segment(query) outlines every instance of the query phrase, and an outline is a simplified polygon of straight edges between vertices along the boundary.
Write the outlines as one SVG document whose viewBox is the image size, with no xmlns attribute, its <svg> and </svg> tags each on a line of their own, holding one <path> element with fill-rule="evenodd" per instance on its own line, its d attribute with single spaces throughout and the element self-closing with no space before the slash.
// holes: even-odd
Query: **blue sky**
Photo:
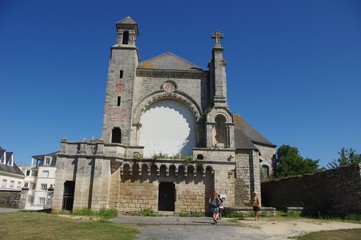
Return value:
<svg viewBox="0 0 361 240">
<path fill-rule="evenodd" d="M 217 29 L 223 33 L 224 58 L 227 62 L 228 100 L 231 111 L 241 115 L 264 136 L 276 145 L 287 144 L 298 148 L 302 156 L 320 160 L 321 167 L 339 157 L 338 153 L 343 147 L 356 149 L 357 154 L 361 152 L 361 102 L 360 97 L 361 81 L 361 0 L 292 0 L 176 1 L 102 1 L 0 0 L 0 90 L 1 106 L 0 129 L 0 146 L 14 153 L 15 163 L 30 165 L 31 156 L 59 150 L 61 138 L 65 137 L 72 141 L 79 141 L 83 138 L 101 137 L 103 110 L 110 48 L 116 41 L 115 23 L 129 15 L 138 23 L 140 35 L 136 40 L 141 62 L 166 52 L 171 52 L 203 68 L 207 68 L 214 42 L 209 36 Z"/>
</svg>

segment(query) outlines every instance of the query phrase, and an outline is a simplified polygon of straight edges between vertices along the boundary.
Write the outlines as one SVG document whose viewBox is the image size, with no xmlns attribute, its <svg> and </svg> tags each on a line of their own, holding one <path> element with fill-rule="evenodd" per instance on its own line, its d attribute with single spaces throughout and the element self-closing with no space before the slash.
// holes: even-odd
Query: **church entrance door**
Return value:
<svg viewBox="0 0 361 240">
<path fill-rule="evenodd" d="M 158 211 L 174 211 L 175 209 L 175 184 L 171 182 L 161 182 L 159 185 L 158 207 Z"/>
</svg>

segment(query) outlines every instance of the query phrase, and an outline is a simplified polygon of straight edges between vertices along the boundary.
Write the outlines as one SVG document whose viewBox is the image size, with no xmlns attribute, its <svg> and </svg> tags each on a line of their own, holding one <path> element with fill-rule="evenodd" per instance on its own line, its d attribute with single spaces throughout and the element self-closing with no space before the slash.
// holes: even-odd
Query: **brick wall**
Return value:
<svg viewBox="0 0 361 240">
<path fill-rule="evenodd" d="M 337 214 L 361 213 L 361 164 L 324 171 L 311 175 L 298 176 L 261 183 L 263 205 L 283 209 L 287 207 L 303 207 L 306 213 Z"/>
</svg>

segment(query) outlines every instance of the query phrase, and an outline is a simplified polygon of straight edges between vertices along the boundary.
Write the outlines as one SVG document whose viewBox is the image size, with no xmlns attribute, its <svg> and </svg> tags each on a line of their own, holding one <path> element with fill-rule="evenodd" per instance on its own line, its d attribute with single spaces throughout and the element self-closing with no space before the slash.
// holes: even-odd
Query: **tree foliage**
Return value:
<svg viewBox="0 0 361 240">
<path fill-rule="evenodd" d="M 308 158 L 303 158 L 299 153 L 298 148 L 287 145 L 282 145 L 277 150 L 275 163 L 274 170 L 274 177 L 278 178 L 305 174 L 308 173 L 312 174 L 318 171 L 319 163 L 318 165 L 319 160 L 315 160 Z"/>
<path fill-rule="evenodd" d="M 354 148 L 345 149 L 345 147 L 343 147 L 340 152 L 337 153 L 341 156 L 338 159 L 333 161 L 326 166 L 330 169 L 332 169 L 353 164 L 361 163 L 361 154 L 356 154 L 356 150 L 352 149 Z"/>
</svg>

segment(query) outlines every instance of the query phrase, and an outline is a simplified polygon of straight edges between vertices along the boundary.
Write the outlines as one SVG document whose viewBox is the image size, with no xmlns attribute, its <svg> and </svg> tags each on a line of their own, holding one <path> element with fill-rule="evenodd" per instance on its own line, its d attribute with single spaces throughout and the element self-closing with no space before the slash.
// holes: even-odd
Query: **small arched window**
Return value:
<svg viewBox="0 0 361 240">
<path fill-rule="evenodd" d="M 226 128 L 225 124 L 226 122 L 226 118 L 222 115 L 217 115 L 215 119 L 215 123 L 216 123 L 215 127 L 216 133 L 215 138 L 217 143 L 220 144 L 224 144 L 225 147 L 227 145 L 226 136 Z"/>
<path fill-rule="evenodd" d="M 115 127 L 114 129 L 113 127 L 112 134 L 112 143 L 121 143 L 121 129 L 119 127 Z"/>
<path fill-rule="evenodd" d="M 129 32 L 128 31 L 124 31 L 123 35 L 123 39 L 122 44 L 126 44 L 124 45 L 128 44 L 129 40 Z"/>
</svg>

